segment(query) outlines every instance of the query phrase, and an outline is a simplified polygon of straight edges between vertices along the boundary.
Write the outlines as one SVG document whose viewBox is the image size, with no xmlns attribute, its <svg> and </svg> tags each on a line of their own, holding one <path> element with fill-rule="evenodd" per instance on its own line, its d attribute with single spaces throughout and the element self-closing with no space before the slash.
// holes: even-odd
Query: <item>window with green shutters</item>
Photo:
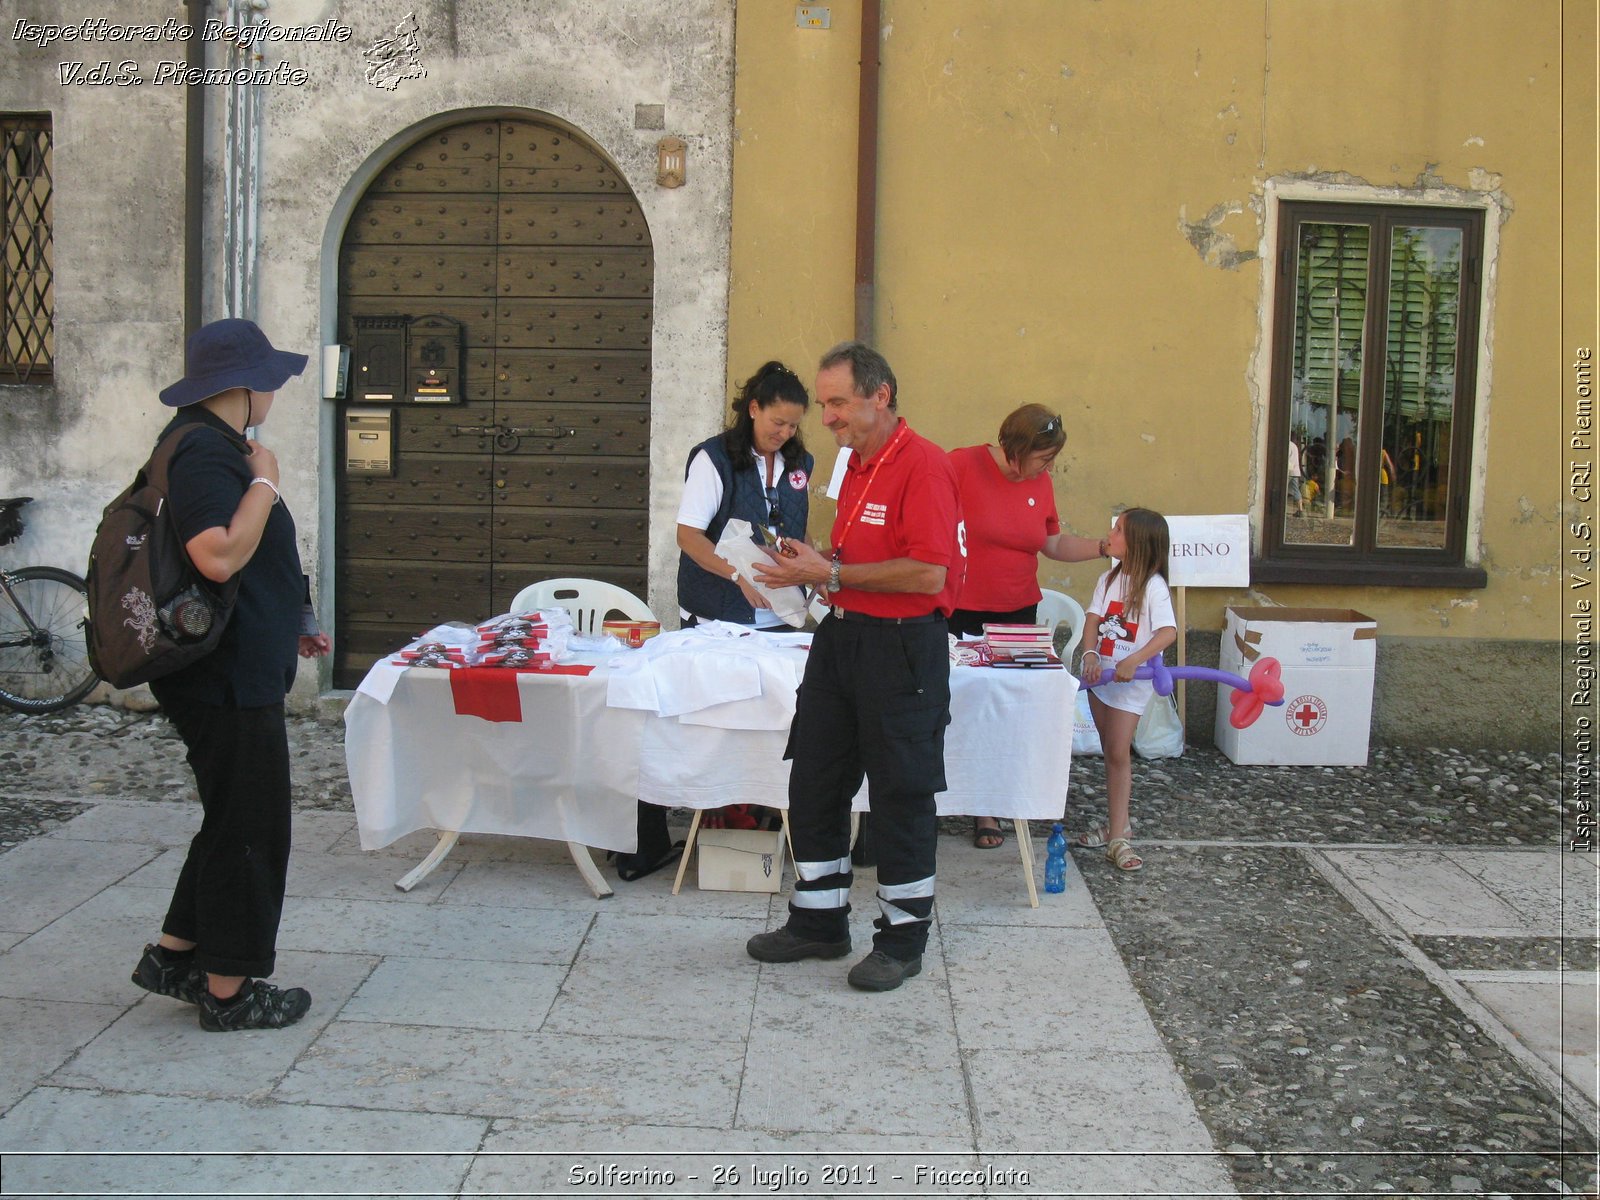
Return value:
<svg viewBox="0 0 1600 1200">
<path fill-rule="evenodd" d="M 1485 214 L 1475 209 L 1292 202 L 1282 204 L 1276 270 L 1265 529 L 1255 577 L 1267 581 L 1325 580 L 1356 583 L 1483 586 L 1484 572 L 1466 563 L 1466 524 Z"/>
</svg>

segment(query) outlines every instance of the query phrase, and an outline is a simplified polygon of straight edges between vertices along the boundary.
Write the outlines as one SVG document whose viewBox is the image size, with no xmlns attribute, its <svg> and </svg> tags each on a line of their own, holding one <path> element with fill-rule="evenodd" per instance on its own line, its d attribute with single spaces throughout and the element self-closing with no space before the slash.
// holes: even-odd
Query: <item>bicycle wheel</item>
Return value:
<svg viewBox="0 0 1600 1200">
<path fill-rule="evenodd" d="M 85 636 L 87 593 L 85 581 L 70 572 L 52 567 L 26 567 L 6 575 L 11 597 L 0 589 L 0 704 L 27 713 L 48 713 L 76 703 L 94 687 L 98 679 L 88 660 Z"/>
</svg>

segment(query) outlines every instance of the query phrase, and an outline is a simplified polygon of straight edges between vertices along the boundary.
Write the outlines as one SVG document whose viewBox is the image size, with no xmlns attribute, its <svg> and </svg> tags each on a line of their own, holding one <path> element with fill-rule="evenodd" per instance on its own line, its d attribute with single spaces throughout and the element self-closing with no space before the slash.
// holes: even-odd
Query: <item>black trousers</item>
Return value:
<svg viewBox="0 0 1600 1200">
<path fill-rule="evenodd" d="M 984 623 L 1001 624 L 1034 624 L 1037 617 L 1037 604 L 1031 604 L 1023 608 L 1009 611 L 975 610 L 958 608 L 952 612 L 948 621 L 949 631 L 959 638 L 982 637 Z"/>
<path fill-rule="evenodd" d="M 158 685 L 152 689 L 185 743 L 203 810 L 202 826 L 192 841 L 162 927 L 170 936 L 197 943 L 197 966 L 218 975 L 269 976 L 274 970 L 276 937 L 282 910 L 291 840 L 290 772 L 283 704 L 239 709 L 200 703 Z"/>
<path fill-rule="evenodd" d="M 818 628 L 807 662 L 785 757 L 792 760 L 788 802 L 798 881 L 789 908 L 788 928 L 803 937 L 838 941 L 848 936 L 849 892 L 853 878 L 849 842 L 850 804 L 864 777 L 869 785 L 880 911 L 874 947 L 904 961 L 923 953 L 932 914 L 937 833 L 935 795 L 945 789 L 944 736 L 949 720 L 949 661 L 944 621 L 908 625 L 860 623 L 829 617 Z"/>
</svg>

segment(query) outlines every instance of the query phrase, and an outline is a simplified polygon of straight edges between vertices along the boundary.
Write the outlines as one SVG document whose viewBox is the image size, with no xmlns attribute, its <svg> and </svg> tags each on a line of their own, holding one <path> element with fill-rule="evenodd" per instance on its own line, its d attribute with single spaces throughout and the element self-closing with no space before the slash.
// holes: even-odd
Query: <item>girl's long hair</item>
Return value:
<svg viewBox="0 0 1600 1200">
<path fill-rule="evenodd" d="M 1141 620 L 1146 589 L 1152 576 L 1159 575 L 1165 580 L 1170 546 L 1170 534 L 1166 520 L 1161 514 L 1146 508 L 1130 508 L 1119 514 L 1117 521 L 1125 539 L 1127 555 L 1112 568 L 1107 579 L 1108 586 L 1123 574 L 1128 580 L 1124 610 L 1130 623 Z"/>
<path fill-rule="evenodd" d="M 754 448 L 753 430 L 754 422 L 749 410 L 753 400 L 761 410 L 781 401 L 796 403 L 804 410 L 809 409 L 809 395 L 796 374 L 780 362 L 773 360 L 763 365 L 747 380 L 741 384 L 731 407 L 734 423 L 723 435 L 726 447 L 736 469 L 746 463 Z M 780 449 L 786 461 L 793 462 L 806 453 L 799 429 Z"/>
</svg>

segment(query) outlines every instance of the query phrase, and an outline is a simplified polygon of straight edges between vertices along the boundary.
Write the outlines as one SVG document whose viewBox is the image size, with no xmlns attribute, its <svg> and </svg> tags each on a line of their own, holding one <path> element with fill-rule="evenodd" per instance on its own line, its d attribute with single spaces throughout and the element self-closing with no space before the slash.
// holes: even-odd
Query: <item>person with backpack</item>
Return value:
<svg viewBox="0 0 1600 1200">
<path fill-rule="evenodd" d="M 277 389 L 306 368 L 307 356 L 275 349 L 253 321 L 229 318 L 204 325 L 187 340 L 184 377 L 160 393 L 162 404 L 179 410 L 161 437 L 187 428 L 170 460 L 166 500 L 194 571 L 215 585 L 237 580 L 236 602 L 214 651 L 149 684 L 185 744 L 203 809 L 202 826 L 191 843 L 157 942 L 147 946 L 131 978 L 146 990 L 196 1004 L 201 1029 L 220 1032 L 285 1027 L 304 1017 L 312 998 L 303 987 L 278 988 L 263 979 L 274 971 L 276 936 L 284 898 L 291 831 L 290 785 L 284 702 L 301 657 L 324 656 L 332 646 L 316 627 L 297 550 L 294 522 L 279 493 L 279 469 L 275 453 L 244 433 L 267 419 Z"/>
</svg>

